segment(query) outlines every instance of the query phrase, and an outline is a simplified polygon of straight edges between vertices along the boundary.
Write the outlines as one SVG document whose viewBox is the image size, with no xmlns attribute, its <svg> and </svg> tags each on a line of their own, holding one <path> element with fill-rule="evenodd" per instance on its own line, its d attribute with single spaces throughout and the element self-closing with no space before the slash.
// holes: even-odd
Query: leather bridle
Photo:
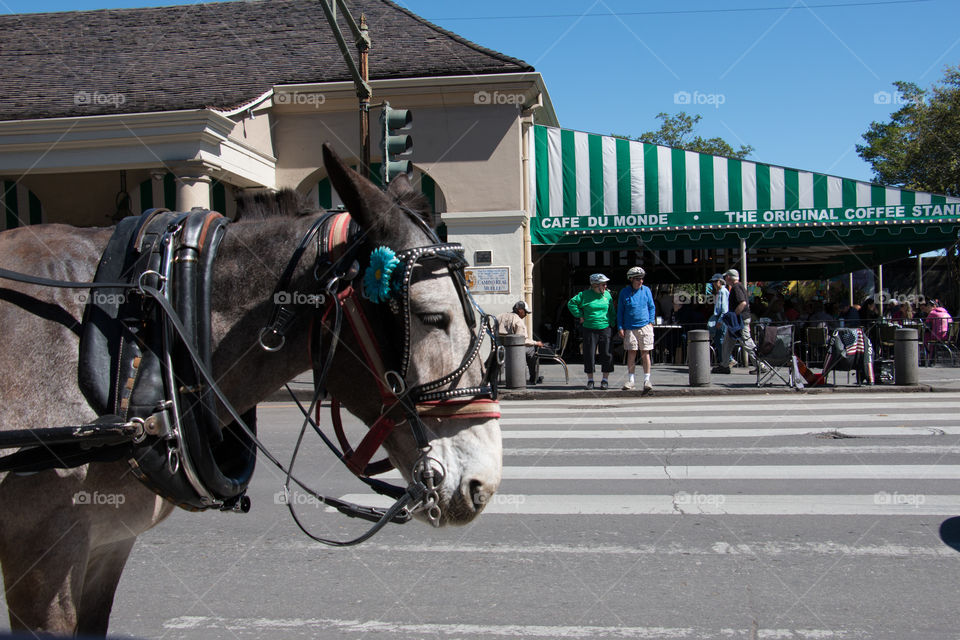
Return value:
<svg viewBox="0 0 960 640">
<path fill-rule="evenodd" d="M 395 294 L 384 304 L 404 325 L 398 369 L 387 368 L 381 346 L 367 317 L 356 280 L 360 270 L 356 255 L 366 243 L 347 213 L 328 212 L 319 218 L 305 234 L 276 285 L 274 295 L 275 307 L 269 323 L 259 332 L 262 349 L 273 352 L 283 347 L 286 333 L 297 317 L 296 306 L 282 303 L 291 299 L 289 289 L 298 262 L 314 238 L 317 248 L 313 271 L 327 306 L 322 314 L 316 313 L 311 322 L 310 350 L 314 373 L 315 396 L 306 419 L 351 472 L 379 492 L 398 500 L 389 511 L 397 510 L 395 520 L 411 512 L 422 512 L 435 527 L 441 522 L 438 491 L 446 472 L 440 461 L 430 455 L 431 447 L 423 417 L 451 419 L 500 418 L 496 382 L 504 354 L 496 339 L 495 319 L 479 310 L 467 288 L 463 272 L 466 263 L 460 243 L 442 243 L 413 210 L 400 208 L 428 234 L 433 243 L 396 252 Z M 408 380 L 411 357 L 411 323 L 410 289 L 415 268 L 427 262 L 440 262 L 453 279 L 471 335 L 470 345 L 457 368 L 435 380 L 411 385 Z M 326 382 L 340 338 L 344 317 L 359 349 L 358 355 L 373 378 L 381 398 L 381 412 L 357 447 L 351 446 L 343 431 L 339 400 L 330 400 L 331 420 L 340 448 L 319 430 L 321 399 L 326 392 Z M 370 477 L 393 467 L 387 459 L 371 463 L 372 457 L 397 426 L 409 426 L 420 454 L 410 470 L 411 481 L 405 489 L 374 480 Z M 486 336 L 490 337 L 492 345 L 480 386 L 458 387 L 463 376 L 478 358 Z M 307 535 L 322 542 L 332 543 L 312 534 L 301 526 Z M 324 333 L 329 337 L 324 348 Z"/>
<path fill-rule="evenodd" d="M 465 285 L 463 250 L 458 243 L 441 243 L 416 213 L 400 207 L 435 242 L 398 253 L 403 270 L 397 295 L 389 300 L 390 313 L 403 315 L 404 338 L 400 372 L 383 367 L 383 354 L 366 318 L 357 288 L 352 283 L 360 270 L 356 255 L 364 244 L 348 213 L 329 212 L 320 216 L 304 235 L 279 280 L 274 295 L 275 308 L 267 326 L 260 332 L 259 342 L 266 351 L 278 351 L 284 346 L 285 336 L 298 316 L 296 306 L 279 298 L 277 293 L 287 291 L 303 254 L 316 237 L 317 256 L 312 271 L 328 304 L 320 323 L 332 336 L 324 354 L 314 313 L 310 353 L 314 363 L 315 394 L 310 410 L 302 409 L 306 416 L 304 430 L 308 423 L 358 477 L 376 491 L 396 500 L 387 510 L 360 506 L 317 493 L 291 473 L 296 454 L 286 468 L 263 444 L 220 389 L 206 359 L 170 298 L 168 288 L 140 278 L 135 282 L 80 282 L 53 280 L 0 269 L 0 278 L 42 286 L 64 288 L 137 290 L 144 299 L 153 299 L 165 321 L 165 330 L 182 343 L 183 357 L 195 370 L 196 377 L 219 402 L 249 440 L 272 464 L 286 474 L 285 491 L 294 483 L 324 503 L 349 516 L 362 518 L 375 523 L 367 532 L 350 541 L 336 541 L 315 536 L 302 526 L 289 500 L 287 504 L 296 522 L 311 538 L 332 546 L 349 546 L 365 541 L 389 522 L 407 522 L 412 512 L 423 511 L 431 524 L 440 525 L 439 490 L 446 469 L 430 454 L 430 444 L 422 417 L 449 419 L 477 419 L 500 418 L 496 382 L 504 354 L 496 339 L 496 320 L 478 308 Z M 410 362 L 410 336 L 411 318 L 409 292 L 413 269 L 424 260 L 438 260 L 447 265 L 471 330 L 471 346 L 456 369 L 436 380 L 409 386 L 406 377 Z M 381 414 L 355 451 L 344 436 L 337 400 L 330 401 L 333 421 L 342 450 L 337 448 L 311 418 L 315 407 L 319 416 L 319 405 L 337 346 L 345 316 L 361 349 L 367 366 L 375 375 L 382 402 Z M 397 425 L 408 424 L 421 454 L 410 469 L 411 481 L 407 487 L 394 486 L 369 477 L 390 468 L 389 463 L 369 463 L 371 457 Z M 480 386 L 459 389 L 460 379 L 478 357 L 486 334 L 493 342 Z M 135 430 L 133 442 L 143 438 L 143 422 L 100 425 L 113 443 L 117 436 L 110 429 Z M 247 510 L 249 501 L 214 500 L 210 504 L 224 509 Z M 38 435 L 32 430 L 9 434 L 28 438 L 13 445 L 34 444 Z M 167 228 L 164 243 L 179 235 L 179 226 Z M 42 461 L 40 468 L 62 468 L 58 461 Z M 202 480 L 197 480 L 200 496 L 206 489 Z"/>
</svg>

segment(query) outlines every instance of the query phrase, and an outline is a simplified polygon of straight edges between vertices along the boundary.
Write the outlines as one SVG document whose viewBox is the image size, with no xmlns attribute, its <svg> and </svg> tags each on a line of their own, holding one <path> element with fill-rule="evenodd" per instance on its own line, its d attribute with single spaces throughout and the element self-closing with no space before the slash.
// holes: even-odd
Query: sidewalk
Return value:
<svg viewBox="0 0 960 640">
<path fill-rule="evenodd" d="M 618 397 L 677 397 L 798 393 L 818 394 L 840 392 L 875 393 L 906 392 L 960 392 L 960 368 L 939 366 L 919 369 L 919 384 L 915 386 L 899 386 L 887 384 L 878 384 L 871 386 L 858 386 L 852 373 L 848 384 L 846 371 L 837 371 L 835 385 L 807 387 L 799 391 L 791 389 L 775 377 L 776 384 L 757 388 L 755 375 L 750 375 L 747 368 L 732 368 L 732 374 L 711 374 L 711 385 L 690 388 L 688 370 L 685 365 L 655 364 L 652 369 L 653 391 L 642 392 L 642 369 L 637 367 L 637 389 L 625 391 L 620 388 L 626 379 L 626 366 L 617 366 L 610 378 L 610 390 L 585 390 L 586 378 L 580 363 L 569 363 L 570 382 L 565 384 L 562 367 L 553 363 L 542 363 L 540 369 L 544 382 L 524 389 L 510 389 L 500 386 L 500 399 L 547 399 Z M 312 399 L 312 374 L 306 372 L 291 381 L 290 386 L 300 401 L 306 403 Z M 269 397 L 266 401 L 290 401 L 290 394 L 284 389 L 280 389 Z M 832 383 L 835 377 L 831 373 L 827 379 Z M 599 388 L 600 375 L 596 374 L 596 382 Z"/>
<path fill-rule="evenodd" d="M 620 390 L 627 377 L 626 366 L 617 366 L 610 377 L 610 390 L 599 391 L 600 373 L 595 374 L 596 390 L 585 390 L 586 377 L 580 363 L 568 363 L 570 382 L 565 384 L 562 368 L 555 363 L 541 363 L 540 373 L 544 380 L 542 384 L 520 389 L 501 388 L 501 398 L 506 399 L 539 399 L 617 397 L 641 397 L 712 396 L 746 394 L 859 392 L 866 393 L 910 392 L 960 392 L 960 368 L 944 367 L 920 367 L 918 386 L 899 386 L 888 384 L 857 386 L 855 373 L 851 373 L 848 384 L 846 371 L 837 371 L 835 381 L 832 373 L 828 375 L 829 385 L 793 390 L 775 377 L 769 385 L 757 388 L 755 375 L 750 375 L 747 367 L 732 369 L 730 374 L 712 374 L 709 386 L 690 387 L 688 369 L 685 365 L 653 364 L 651 381 L 655 388 L 647 393 L 642 391 L 643 376 L 641 366 L 637 366 L 637 388 L 629 391 Z"/>
</svg>

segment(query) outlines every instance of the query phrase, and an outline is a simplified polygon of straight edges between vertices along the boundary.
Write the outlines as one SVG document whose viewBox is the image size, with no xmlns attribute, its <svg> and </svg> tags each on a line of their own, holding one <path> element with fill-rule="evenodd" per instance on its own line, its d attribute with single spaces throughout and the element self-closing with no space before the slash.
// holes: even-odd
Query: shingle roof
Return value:
<svg viewBox="0 0 960 640">
<path fill-rule="evenodd" d="M 258 0 L 154 8 L 12 15 L 0 16 L 0 120 L 176 110 L 207 107 L 226 108 L 242 105 L 278 84 L 307 83 L 347 80 L 351 78 L 317 0 Z M 529 71 L 533 68 L 525 62 L 485 48 L 434 25 L 387 0 L 355 0 L 349 4 L 355 19 L 365 13 L 373 42 L 370 57 L 370 74 L 373 79 L 503 73 Z M 353 42 L 343 18 L 340 26 L 348 42 Z"/>
</svg>

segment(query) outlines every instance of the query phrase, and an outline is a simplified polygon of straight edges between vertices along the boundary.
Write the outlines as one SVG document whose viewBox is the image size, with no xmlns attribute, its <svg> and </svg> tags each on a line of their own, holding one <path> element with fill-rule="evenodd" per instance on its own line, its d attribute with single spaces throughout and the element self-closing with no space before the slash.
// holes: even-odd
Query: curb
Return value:
<svg viewBox="0 0 960 640">
<path fill-rule="evenodd" d="M 708 397 L 761 395 L 785 395 L 792 394 L 821 395 L 837 393 L 945 393 L 958 391 L 957 389 L 926 384 L 912 386 L 880 385 L 806 388 L 797 390 L 781 386 L 759 387 L 718 387 L 709 385 L 704 387 L 670 388 L 658 387 L 648 392 L 628 390 L 612 389 L 605 391 L 567 388 L 515 389 L 498 389 L 500 400 L 548 400 L 620 398 L 645 398 Z M 270 395 L 262 402 L 292 402 L 290 393 L 281 388 Z M 313 400 L 313 392 L 309 389 L 293 389 L 294 396 L 302 403 L 307 404 Z"/>
<path fill-rule="evenodd" d="M 914 386 L 905 386 L 885 385 L 792 389 L 788 387 L 721 387 L 665 388 L 659 387 L 647 392 L 610 389 L 606 391 L 590 390 L 559 390 L 503 389 L 499 391 L 501 400 L 598 399 L 606 397 L 625 398 L 713 397 L 724 396 L 769 395 L 775 394 L 780 395 L 796 394 L 817 395 L 854 392 L 867 394 L 896 392 L 903 393 L 942 393 L 956 390 L 948 388 L 922 384 Z"/>
</svg>

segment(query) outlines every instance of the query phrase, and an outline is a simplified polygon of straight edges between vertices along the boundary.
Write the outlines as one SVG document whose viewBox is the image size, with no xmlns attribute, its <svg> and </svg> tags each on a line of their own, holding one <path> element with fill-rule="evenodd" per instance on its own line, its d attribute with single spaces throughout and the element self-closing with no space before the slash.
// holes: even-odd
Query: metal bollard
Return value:
<svg viewBox="0 0 960 640">
<path fill-rule="evenodd" d="M 710 368 L 709 334 L 708 330 L 692 330 L 687 332 L 687 357 L 690 386 L 704 386 L 710 384 Z"/>
<path fill-rule="evenodd" d="M 901 386 L 917 385 L 919 380 L 918 347 L 918 331 L 914 329 L 897 329 L 895 333 L 895 353 L 894 380 L 896 385 Z"/>
<path fill-rule="evenodd" d="M 517 335 L 504 335 L 499 337 L 505 348 L 505 361 L 504 365 L 505 381 L 505 387 L 512 389 L 522 389 L 526 388 L 526 355 L 525 340 L 523 336 Z"/>
</svg>

